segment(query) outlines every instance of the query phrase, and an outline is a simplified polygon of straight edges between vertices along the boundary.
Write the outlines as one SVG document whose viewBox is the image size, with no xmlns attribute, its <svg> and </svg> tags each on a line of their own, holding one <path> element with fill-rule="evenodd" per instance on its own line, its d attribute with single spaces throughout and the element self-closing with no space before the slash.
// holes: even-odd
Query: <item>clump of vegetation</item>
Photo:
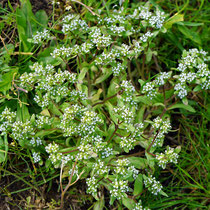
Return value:
<svg viewBox="0 0 210 210">
<path fill-rule="evenodd" d="M 34 168 L 51 175 L 57 171 L 59 175 L 59 182 L 61 193 L 61 208 L 64 208 L 64 197 L 70 188 L 74 188 L 78 181 L 85 180 L 87 194 L 91 194 L 97 201 L 94 205 L 105 206 L 105 196 L 109 198 L 109 206 L 123 206 L 129 209 L 148 209 L 149 205 L 144 206 L 143 194 L 168 196 L 157 175 L 161 168 L 165 169 L 168 164 L 178 164 L 181 147 L 168 145 L 166 137 L 177 131 L 173 130 L 173 114 L 177 109 L 184 113 L 195 113 L 196 109 L 194 96 L 197 92 L 202 98 L 210 88 L 210 73 L 207 63 L 208 59 L 207 52 L 200 48 L 185 49 L 182 53 L 178 54 L 173 66 L 168 65 L 163 70 L 158 62 L 159 52 L 162 53 L 162 44 L 166 41 L 162 38 L 171 32 L 172 24 L 183 22 L 183 15 L 177 14 L 171 16 L 165 12 L 156 4 L 148 2 L 131 4 L 126 1 L 118 5 L 112 5 L 102 4 L 107 9 L 97 9 L 93 11 L 91 7 L 78 1 L 71 1 L 75 4 L 65 7 L 68 9 L 63 16 L 53 16 L 49 19 L 44 11 L 39 11 L 34 15 L 29 1 L 23 0 L 20 8 L 16 9 L 17 26 L 19 52 L 15 52 L 16 46 L 11 44 L 5 45 L 1 61 L 1 65 L 5 67 L 2 71 L 2 80 L 0 84 L 1 98 L 1 110 L 0 119 L 1 142 L 0 160 L 3 164 L 7 162 L 9 147 L 14 147 L 18 150 L 26 153 Z M 58 6 L 54 1 L 53 12 Z M 78 6 L 82 11 L 73 10 Z"/>
</svg>

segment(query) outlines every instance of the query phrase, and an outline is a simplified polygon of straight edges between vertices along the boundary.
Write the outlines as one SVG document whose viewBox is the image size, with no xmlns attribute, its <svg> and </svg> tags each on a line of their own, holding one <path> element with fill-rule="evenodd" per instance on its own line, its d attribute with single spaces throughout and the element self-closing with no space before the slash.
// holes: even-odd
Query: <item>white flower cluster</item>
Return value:
<svg viewBox="0 0 210 210">
<path fill-rule="evenodd" d="M 119 144 L 122 149 L 126 150 L 126 152 L 128 152 L 132 149 L 133 149 L 135 145 L 134 144 L 136 141 L 136 139 L 132 137 L 121 137 L 121 140 Z"/>
<path fill-rule="evenodd" d="M 206 56 L 207 54 L 205 51 L 196 49 L 197 48 L 193 48 L 188 51 L 184 50 L 183 53 L 182 58 L 179 63 L 177 69 L 177 70 L 182 72 L 178 77 L 178 81 L 176 85 L 174 87 L 175 92 L 178 96 L 181 99 L 188 95 L 187 94 L 189 89 L 188 84 L 190 84 L 193 82 L 200 84 L 203 89 L 209 89 L 210 85 L 210 79 L 209 81 L 210 76 L 210 72 L 207 65 L 203 62 L 207 60 Z"/>
<path fill-rule="evenodd" d="M 63 157 L 62 153 L 60 153 L 58 152 L 59 148 L 59 146 L 57 144 L 53 143 L 53 144 L 52 143 L 48 144 L 45 148 L 46 151 L 49 155 L 49 160 L 53 163 L 55 167 L 59 167 L 61 164 Z"/>
<path fill-rule="evenodd" d="M 77 155 L 77 159 L 80 160 L 85 160 L 91 158 L 91 153 L 93 153 L 92 150 L 93 149 L 91 144 L 86 144 L 82 143 L 78 148 L 79 149 L 79 153 Z"/>
<path fill-rule="evenodd" d="M 129 167 L 128 166 L 128 171 L 132 172 L 132 173 L 134 180 L 136 180 L 138 176 L 139 172 L 139 170 L 137 170 L 133 165 Z"/>
<path fill-rule="evenodd" d="M 160 86 L 164 85 L 167 79 L 168 80 L 170 78 L 171 74 L 170 72 L 161 72 L 155 79 L 155 83 Z"/>
<path fill-rule="evenodd" d="M 87 133 L 89 134 L 81 138 L 80 144 L 78 147 L 79 152 L 76 156 L 77 159 L 80 160 L 88 159 L 92 157 L 96 157 L 99 156 L 100 153 L 102 153 L 102 159 L 104 155 L 104 154 L 108 155 L 108 152 L 110 153 L 110 151 L 108 151 L 107 150 L 107 146 L 106 148 L 107 143 L 103 141 L 103 139 L 102 137 L 98 135 L 94 136 L 89 133 Z"/>
<path fill-rule="evenodd" d="M 113 182 L 112 184 L 111 182 L 112 189 L 110 190 L 111 196 L 120 200 L 121 199 L 125 197 L 127 197 L 126 192 L 130 191 L 129 190 L 129 189 L 127 185 L 128 184 L 127 181 L 119 180 L 115 179 Z"/>
<path fill-rule="evenodd" d="M 174 148 L 172 148 L 168 147 L 165 151 L 165 154 L 162 153 L 156 154 L 156 158 L 158 162 L 158 165 L 164 169 L 166 168 L 166 164 L 171 162 L 172 163 L 177 163 L 178 155 L 174 150 Z"/>
<path fill-rule="evenodd" d="M 153 26 L 154 26 L 159 29 L 162 27 L 165 20 L 165 16 L 166 17 L 164 12 L 161 12 L 158 8 L 156 11 L 156 14 L 150 17 L 149 22 L 153 28 Z"/>
<path fill-rule="evenodd" d="M 125 15 L 121 14 L 121 12 L 120 11 L 116 11 L 116 14 L 113 14 L 108 17 L 106 17 L 98 23 L 101 24 L 103 21 L 107 27 L 111 32 L 113 34 L 119 36 L 121 36 L 123 32 L 131 32 L 128 29 L 126 22 L 125 22 L 127 18 Z"/>
<path fill-rule="evenodd" d="M 50 103 L 49 100 L 49 94 L 45 94 L 43 97 L 38 95 L 35 95 L 34 100 L 40 107 L 45 108 L 50 105 L 48 104 Z"/>
<path fill-rule="evenodd" d="M 182 99 L 183 98 L 186 96 L 187 96 L 187 86 L 184 84 L 179 83 L 174 86 L 174 90 L 178 92 L 178 97 Z"/>
<path fill-rule="evenodd" d="M 158 28 L 158 29 L 162 27 L 165 20 L 166 16 L 164 12 L 162 12 L 158 9 L 155 10 L 155 14 L 149 11 L 149 7 L 145 6 L 141 6 L 134 10 L 134 12 L 130 17 L 134 19 L 142 19 L 146 21 L 150 24 L 150 26 Z"/>
<path fill-rule="evenodd" d="M 150 210 L 150 209 L 146 207 L 147 208 L 143 208 L 142 203 L 142 202 L 140 199 L 139 202 L 135 204 L 135 208 L 134 206 L 133 210 Z"/>
<path fill-rule="evenodd" d="M 80 49 L 79 53 L 84 54 L 82 53 L 86 54 L 90 52 L 90 50 L 95 46 L 91 43 L 86 42 L 80 45 Z"/>
<path fill-rule="evenodd" d="M 149 12 L 149 8 L 144 6 L 142 6 L 137 9 L 139 10 L 136 10 L 133 12 L 137 14 L 139 12 L 138 16 L 139 15 L 138 19 L 139 18 L 146 20 L 150 20 L 148 19 L 153 15 L 151 14 L 153 13 Z"/>
<path fill-rule="evenodd" d="M 134 116 L 134 115 L 133 111 L 129 108 L 125 106 L 120 106 L 122 107 L 115 108 L 113 109 L 113 113 L 121 120 L 122 120 L 123 123 L 130 124 L 132 123 Z"/>
<path fill-rule="evenodd" d="M 120 47 L 120 54 L 125 57 L 128 57 L 132 55 L 132 51 L 130 51 L 131 46 L 127 45 L 123 43 Z"/>
<path fill-rule="evenodd" d="M 72 106 L 68 107 L 64 110 L 64 114 L 61 117 L 61 122 L 60 127 L 63 128 L 67 128 L 72 121 L 76 116 L 80 116 L 81 115 L 81 111 L 82 107 L 77 104 L 73 104 L 75 105 L 70 105 Z"/>
<path fill-rule="evenodd" d="M 209 90 L 210 88 L 210 74 L 203 83 L 202 82 L 201 88 L 207 90 Z"/>
<path fill-rule="evenodd" d="M 123 97 L 122 96 L 123 101 L 128 103 L 132 105 L 136 105 L 136 101 L 135 103 L 133 98 L 134 98 L 135 89 L 133 85 L 132 86 L 131 81 L 123 80 L 121 84 L 120 85 L 120 86 L 123 91 L 122 95 Z"/>
<path fill-rule="evenodd" d="M 54 49 L 53 53 L 51 53 L 51 56 L 54 58 L 61 57 L 65 59 L 78 54 L 79 52 L 79 47 L 80 46 L 76 45 L 73 47 L 65 47 L 63 46 L 59 48 L 59 47 Z"/>
<path fill-rule="evenodd" d="M 69 101 L 77 101 L 75 100 L 80 99 L 82 101 L 87 99 L 87 98 L 84 92 L 76 90 L 72 90 L 71 92 L 70 90 L 69 97 Z"/>
<path fill-rule="evenodd" d="M 98 47 L 107 47 L 112 43 L 112 39 L 110 35 L 106 35 L 102 34 L 102 32 L 100 28 L 96 28 L 94 26 L 91 30 L 90 34 L 89 32 L 89 37 L 91 41 L 92 42 Z"/>
<path fill-rule="evenodd" d="M 41 161 L 41 157 L 39 153 L 35 152 L 32 153 L 32 154 L 34 162 L 35 163 L 37 163 Z"/>
<path fill-rule="evenodd" d="M 104 147 L 106 143 L 103 142 L 103 138 L 102 137 L 98 135 L 94 136 L 87 136 L 89 135 L 82 137 L 81 140 L 81 145 L 92 145 L 92 147 L 89 151 L 88 153 L 90 152 L 94 153 L 98 153 L 103 150 Z"/>
<path fill-rule="evenodd" d="M 81 116 L 81 122 L 79 126 L 80 134 L 81 135 L 90 135 L 94 133 L 97 125 L 101 124 L 102 123 L 104 122 L 99 118 L 97 113 L 93 111 L 86 111 L 83 114 L 82 118 Z"/>
<path fill-rule="evenodd" d="M 45 29 L 41 32 L 35 32 L 37 33 L 33 35 L 32 39 L 33 43 L 37 44 L 41 43 L 45 40 L 50 38 L 50 35 L 48 30 L 46 29 Z"/>
<path fill-rule="evenodd" d="M 74 56 L 80 54 L 78 53 L 85 54 L 86 54 L 90 52 L 90 51 L 94 46 L 93 44 L 88 42 L 84 42 L 83 44 L 79 45 L 76 44 L 72 47 L 64 47 L 64 46 L 56 48 L 54 50 L 51 54 L 52 57 L 54 58 L 61 57 L 62 59 L 66 59 Z"/>
<path fill-rule="evenodd" d="M 28 90 L 32 90 L 33 88 L 33 83 L 35 83 L 36 77 L 33 73 L 28 73 L 26 72 L 22 74 L 20 78 L 20 87 L 23 87 L 27 89 Z"/>
<path fill-rule="evenodd" d="M 112 155 L 113 155 L 113 149 L 111 147 L 107 147 L 107 145 L 102 152 L 101 154 L 101 158 L 103 158 L 103 159 L 108 157 Z"/>
<path fill-rule="evenodd" d="M 133 166 L 129 166 L 130 163 L 129 160 L 125 159 L 118 159 L 116 162 L 116 164 L 113 170 L 116 175 L 119 175 L 125 177 L 132 173 L 134 179 L 136 179 L 139 173 L 139 171 L 132 165 Z"/>
<path fill-rule="evenodd" d="M 38 105 L 42 107 L 43 108 L 47 107 L 50 103 L 51 100 L 56 100 L 56 102 L 59 102 L 62 98 L 72 94 L 72 92 L 69 87 L 69 83 L 71 85 L 76 82 L 76 74 L 72 73 L 68 71 L 63 71 L 59 70 L 57 73 L 52 65 L 46 65 L 46 67 L 40 64 L 36 63 L 30 68 L 35 72 L 28 74 L 26 72 L 23 77 L 21 75 L 21 86 L 25 88 L 31 87 L 35 88 L 36 95 L 35 95 L 34 99 Z M 29 81 L 33 83 L 28 86 Z"/>
<path fill-rule="evenodd" d="M 118 49 L 112 48 L 113 49 L 109 52 L 107 52 L 103 51 L 103 53 L 96 57 L 95 62 L 96 65 L 105 65 L 117 62 L 114 60 L 119 57 L 120 57 L 120 51 Z"/>
<path fill-rule="evenodd" d="M 144 127 L 143 123 L 138 123 L 133 125 L 134 129 L 135 130 L 131 131 L 131 135 L 125 137 L 121 137 L 121 140 L 119 144 L 121 148 L 125 150 L 125 152 L 129 152 L 130 150 L 134 148 L 135 144 L 140 138 L 143 132 L 143 127 Z"/>
<path fill-rule="evenodd" d="M 148 32 L 141 36 L 140 39 L 142 42 L 147 42 L 148 38 L 152 37 L 154 34 L 149 31 Z"/>
<path fill-rule="evenodd" d="M 74 172 L 73 169 L 73 165 L 72 167 L 69 171 L 69 172 L 70 177 L 73 171 L 73 176 L 76 175 L 76 177 L 79 177 L 79 170 L 77 164 L 74 169 Z M 74 164 L 75 163 L 71 164 L 74 165 Z"/>
<path fill-rule="evenodd" d="M 126 18 L 122 15 L 117 14 L 113 14 L 113 15 L 110 16 L 112 17 L 106 17 L 102 20 L 107 23 L 105 24 L 112 25 L 115 23 L 125 23 Z"/>
<path fill-rule="evenodd" d="M 161 119 L 159 116 L 153 120 L 153 122 L 152 127 L 155 128 L 156 132 L 155 130 L 154 136 L 156 136 L 155 140 L 152 146 L 154 147 L 157 146 L 161 147 L 163 143 L 165 136 L 171 128 L 170 120 L 168 118 L 165 120 Z"/>
<path fill-rule="evenodd" d="M 134 124 L 134 132 L 133 130 L 131 136 L 134 138 L 139 139 L 141 136 L 143 132 L 144 126 L 144 124 L 142 123 L 138 123 Z"/>
<path fill-rule="evenodd" d="M 30 66 L 32 73 L 28 73 L 26 72 L 20 76 L 20 82 L 21 80 L 20 86 L 28 89 L 31 90 L 33 89 L 33 86 L 36 81 L 44 76 L 50 75 L 54 73 L 55 71 L 54 67 L 51 65 L 46 65 L 45 67 L 37 62 Z"/>
<path fill-rule="evenodd" d="M 105 163 L 99 159 L 93 166 L 93 168 L 94 174 L 99 175 L 101 175 L 108 174 L 110 170 L 106 165 L 105 167 Z"/>
<path fill-rule="evenodd" d="M 16 117 L 16 112 L 9 111 L 11 110 L 7 107 L 6 107 L 2 113 L 0 115 L 0 129 L 1 135 L 5 135 L 7 131 L 8 130 L 9 130 L 14 122 Z"/>
<path fill-rule="evenodd" d="M 74 14 L 69 14 L 65 16 L 62 20 L 62 22 L 68 22 L 74 19 L 75 17 L 76 19 L 76 15 Z"/>
<path fill-rule="evenodd" d="M 171 72 L 162 72 L 155 78 L 156 79 L 150 82 L 147 82 L 143 87 L 142 93 L 146 94 L 150 99 L 152 99 L 157 95 L 158 91 L 157 91 L 159 87 L 165 84 L 167 80 L 171 77 Z"/>
<path fill-rule="evenodd" d="M 48 116 L 36 115 L 36 119 L 37 118 L 35 122 L 37 127 L 37 128 L 41 128 L 45 125 L 51 125 L 51 122 L 49 117 Z"/>
<path fill-rule="evenodd" d="M 97 189 L 99 185 L 98 183 L 97 185 L 97 181 L 95 177 L 93 176 L 91 177 L 86 179 L 86 183 L 88 187 L 87 192 L 88 193 L 92 194 L 94 197 L 97 193 Z"/>
<path fill-rule="evenodd" d="M 125 27 L 123 26 L 117 26 L 111 25 L 109 28 L 112 33 L 118 35 L 119 35 L 126 31 Z"/>
<path fill-rule="evenodd" d="M 114 76 L 119 76 L 120 74 L 121 73 L 125 71 L 126 67 L 126 66 L 119 62 L 118 62 L 114 63 L 114 65 L 112 67 L 112 71 Z"/>
<path fill-rule="evenodd" d="M 25 121 L 27 122 L 17 121 L 12 124 L 12 131 L 11 135 L 14 139 L 19 141 L 29 139 L 30 136 L 34 136 L 35 135 L 33 126 L 32 125 L 31 121 L 27 120 Z"/>
<path fill-rule="evenodd" d="M 51 153 L 55 153 L 59 150 L 59 146 L 57 144 L 53 143 L 54 144 L 51 143 L 49 144 L 45 147 L 46 152 L 50 154 Z"/>
<path fill-rule="evenodd" d="M 210 75 L 208 74 L 210 74 L 208 69 L 208 65 L 204 63 L 202 63 L 198 65 L 197 68 L 198 69 L 197 74 L 201 77 L 206 77 Z"/>
<path fill-rule="evenodd" d="M 128 171 L 127 169 L 129 164 L 131 163 L 126 159 L 118 159 L 116 162 L 116 167 L 114 167 L 114 171 L 115 173 L 123 176 L 127 175 Z"/>
<path fill-rule="evenodd" d="M 74 160 L 74 156 L 72 155 L 68 154 L 66 155 L 62 155 L 61 158 L 61 163 L 64 165 L 66 165 L 69 161 Z M 77 171 L 74 171 L 74 173 L 77 173 Z"/>
<path fill-rule="evenodd" d="M 78 31 L 82 32 L 81 31 L 87 32 L 89 30 L 89 26 L 87 25 L 86 21 L 79 19 L 76 15 L 70 14 L 63 18 L 63 22 L 64 22 L 63 24 L 62 31 L 64 34 L 68 34 L 69 32 L 73 32 L 78 30 Z"/>
<path fill-rule="evenodd" d="M 140 53 L 145 49 L 141 46 L 142 42 L 141 40 L 137 41 L 138 40 L 133 40 L 134 48 L 133 46 L 133 51 L 136 57 L 137 57 L 141 54 Z"/>
<path fill-rule="evenodd" d="M 48 64 L 44 67 L 43 65 L 38 63 L 39 62 L 37 62 L 32 65 L 34 66 L 30 66 L 30 69 L 35 72 L 34 76 L 45 76 L 49 74 L 51 74 L 55 72 L 54 66 L 53 66 L 49 64 Z"/>
<path fill-rule="evenodd" d="M 156 195 L 161 191 L 163 187 L 158 180 L 157 182 L 156 179 L 153 177 L 152 176 L 148 177 L 144 176 L 144 184 L 147 189 L 148 187 L 148 189 L 152 194 Z"/>
<path fill-rule="evenodd" d="M 39 137 L 32 137 L 30 141 L 30 143 L 31 143 L 33 147 L 39 146 L 43 144 L 43 140 Z"/>
<path fill-rule="evenodd" d="M 157 92 L 155 86 L 155 82 L 147 82 L 143 87 L 142 93 L 147 94 L 145 95 L 151 99 L 153 99 L 157 94 Z"/>
</svg>

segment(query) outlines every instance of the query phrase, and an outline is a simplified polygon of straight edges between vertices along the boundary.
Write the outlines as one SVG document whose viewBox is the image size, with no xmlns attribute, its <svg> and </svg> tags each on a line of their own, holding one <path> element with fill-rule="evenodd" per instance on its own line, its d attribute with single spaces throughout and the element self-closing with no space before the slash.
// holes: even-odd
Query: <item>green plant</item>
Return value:
<svg viewBox="0 0 210 210">
<path fill-rule="evenodd" d="M 1 90 L 5 109 L 1 112 L 1 132 L 7 145 L 8 138 L 16 144 L 31 151 L 30 157 L 34 162 L 45 166 L 47 171 L 56 170 L 53 168 L 60 168 L 61 206 L 63 206 L 64 196 L 69 187 L 80 179 L 85 179 L 88 187 L 87 192 L 91 194 L 99 201 L 103 198 L 103 187 L 110 192 L 110 204 L 113 205 L 116 201 L 130 209 L 142 209 L 140 197 L 144 193 L 159 194 L 166 196 L 160 183 L 153 175 L 158 165 L 164 169 L 167 163 L 176 163 L 181 147 L 173 148 L 163 146 L 165 135 L 171 131 L 170 118 L 171 111 L 178 108 L 192 112 L 196 112 L 188 100 L 191 94 L 198 91 L 203 92 L 209 88 L 209 71 L 205 62 L 207 58 L 205 51 L 196 49 L 184 50 L 179 64 L 170 71 L 162 72 L 158 67 L 157 58 L 160 33 L 165 33 L 174 23 L 183 21 L 183 16 L 174 15 L 171 19 L 159 8 L 154 7 L 149 3 L 131 5 L 130 9 L 126 0 L 122 7 L 107 8 L 107 12 L 101 12 L 100 17 L 85 5 L 81 5 L 92 12 L 78 14 L 73 12 L 65 14 L 63 18 L 53 21 L 53 26 L 48 28 L 46 18 L 41 23 L 38 15 L 33 15 L 28 1 L 22 1 L 22 9 L 17 9 L 17 17 L 19 37 L 21 41 L 20 50 L 29 53 L 34 53 L 34 57 L 25 58 L 26 54 L 20 59 L 25 68 L 24 72 L 18 71 L 10 72 L 8 85 L 6 89 Z M 159 72 L 149 73 L 146 67 L 151 67 L 154 61 Z M 18 101 L 17 106 L 13 107 L 4 101 L 6 99 Z M 69 182 L 64 190 L 62 184 L 64 177 L 69 177 Z M 8 149 L 5 145 L 1 154 L 6 154 Z M 32 30 L 28 30 L 27 20 Z M 0 161 L 5 161 L 5 155 Z"/>
</svg>

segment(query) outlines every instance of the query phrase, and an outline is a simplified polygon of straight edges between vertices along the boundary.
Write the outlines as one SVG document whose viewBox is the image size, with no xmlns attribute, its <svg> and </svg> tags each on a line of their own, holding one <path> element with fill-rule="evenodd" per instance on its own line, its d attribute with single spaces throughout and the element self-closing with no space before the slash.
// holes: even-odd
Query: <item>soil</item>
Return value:
<svg viewBox="0 0 210 210">
<path fill-rule="evenodd" d="M 32 5 L 32 9 L 35 14 L 38 10 L 45 10 L 48 15 L 52 12 L 52 6 L 51 2 L 53 1 L 50 0 L 30 0 L 30 1 Z"/>
</svg>

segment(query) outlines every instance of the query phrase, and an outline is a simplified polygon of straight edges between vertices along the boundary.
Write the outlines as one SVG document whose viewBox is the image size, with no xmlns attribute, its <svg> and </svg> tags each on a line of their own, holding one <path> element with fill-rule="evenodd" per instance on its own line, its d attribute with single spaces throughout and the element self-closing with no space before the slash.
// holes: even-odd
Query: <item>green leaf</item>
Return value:
<svg viewBox="0 0 210 210">
<path fill-rule="evenodd" d="M 201 86 L 202 85 L 198 85 L 192 90 L 195 92 L 200 91 L 202 89 Z"/>
<path fill-rule="evenodd" d="M 48 22 L 48 17 L 45 11 L 43 10 L 39 10 L 35 15 L 36 19 L 40 24 L 41 26 L 42 24 L 43 28 L 47 28 Z"/>
<path fill-rule="evenodd" d="M 37 138 L 38 137 L 42 137 L 47 136 L 57 131 L 58 130 L 42 130 L 36 133 Z"/>
<path fill-rule="evenodd" d="M 96 94 L 91 97 L 91 99 L 92 103 L 93 103 L 99 100 L 100 96 L 103 91 L 101 88 L 99 88 Z"/>
<path fill-rule="evenodd" d="M 147 105 L 151 105 L 151 100 L 146 96 L 139 96 L 134 100 L 137 102 L 142 102 L 142 103 Z"/>
<path fill-rule="evenodd" d="M 184 20 L 184 15 L 182 14 L 175 13 L 177 14 L 174 15 L 170 18 L 168 20 L 164 25 L 165 28 L 167 29 L 171 28 L 174 23 L 180 22 Z"/>
<path fill-rule="evenodd" d="M 137 178 L 134 183 L 134 188 L 133 195 L 135 196 L 139 194 L 143 191 L 143 179 L 142 174 L 139 174 Z"/>
<path fill-rule="evenodd" d="M 82 81 L 85 77 L 86 73 L 88 72 L 88 68 L 86 67 L 82 68 L 82 69 L 79 74 L 78 77 L 78 81 L 81 82 L 82 82 Z"/>
<path fill-rule="evenodd" d="M 75 147 L 70 147 L 62 149 L 61 149 L 58 151 L 62 153 L 65 152 L 74 151 L 75 149 L 76 154 L 78 152 L 77 149 L 79 148 Z M 72 153 L 71 152 L 71 154 L 72 154 Z"/>
<path fill-rule="evenodd" d="M 138 81 L 142 87 L 145 83 L 145 81 L 141 79 L 138 80 Z"/>
<path fill-rule="evenodd" d="M 146 63 L 149 63 L 151 61 L 152 57 L 153 51 L 149 48 L 147 52 L 146 53 Z"/>
<path fill-rule="evenodd" d="M 159 103 L 154 103 L 153 106 L 160 106 L 164 107 L 166 106 L 162 103 L 158 102 Z"/>
<path fill-rule="evenodd" d="M 129 157 L 127 158 L 134 167 L 140 169 L 144 169 L 147 165 L 147 160 L 143 158 L 139 157 Z"/>
<path fill-rule="evenodd" d="M 172 43 L 176 46 L 182 51 L 184 50 L 184 48 L 180 42 L 178 38 L 177 40 L 177 36 L 175 36 L 173 32 L 169 29 L 167 33 L 166 32 L 166 36 L 172 41 Z"/>
<path fill-rule="evenodd" d="M 44 116 L 46 116 L 50 117 L 51 116 L 49 111 L 47 110 L 49 109 L 46 109 L 42 110 L 40 114 Z"/>
<path fill-rule="evenodd" d="M 4 92 L 10 89 L 12 85 L 13 76 L 16 71 L 17 73 L 17 69 L 13 70 L 10 71 L 10 72 L 3 74 L 2 78 L 1 76 L 0 87 L 0 92 Z"/>
<path fill-rule="evenodd" d="M 19 38 L 23 46 L 23 49 L 20 49 L 20 51 L 29 52 L 32 45 L 27 41 L 27 39 L 32 37 L 33 33 L 37 30 L 37 25 L 35 21 L 35 17 L 32 11 L 32 9 L 31 4 L 29 0 L 21 0 L 21 8 L 17 8 L 16 11 L 16 17 L 17 27 Z"/>
<path fill-rule="evenodd" d="M 110 68 L 102 68 L 103 75 L 96 79 L 95 84 L 98 84 L 106 80 L 112 73 L 112 69 Z"/>
<path fill-rule="evenodd" d="M 8 142 L 6 134 L 4 137 L 4 141 L 0 135 L 0 163 L 4 162 L 6 160 L 8 149 Z"/>
<path fill-rule="evenodd" d="M 188 105 L 188 101 L 187 97 L 186 97 L 182 98 L 182 100 L 183 104 Z"/>
<path fill-rule="evenodd" d="M 111 196 L 110 203 L 110 205 L 114 205 L 113 204 L 116 199 L 115 197 Z"/>
<path fill-rule="evenodd" d="M 180 25 L 178 25 L 178 28 L 180 32 L 184 35 L 185 35 L 185 37 L 196 43 L 200 45 L 202 45 L 201 39 L 199 35 L 199 34 L 194 31 L 191 30 L 184 26 Z"/>
<path fill-rule="evenodd" d="M 62 114 L 58 107 L 57 108 L 56 104 L 51 103 L 49 106 L 49 110 L 52 114 L 56 115 L 61 116 Z"/>
<path fill-rule="evenodd" d="M 100 199 L 100 200 L 97 201 L 94 205 L 93 210 L 103 210 L 104 208 L 105 200 L 104 202 L 104 197 L 103 195 Z"/>
<path fill-rule="evenodd" d="M 167 109 L 170 110 L 178 108 L 187 110 L 187 111 L 195 113 L 196 111 L 192 106 L 183 104 L 179 103 L 181 104 L 176 104 L 172 106 L 169 108 Z"/>
<path fill-rule="evenodd" d="M 23 122 L 27 122 L 25 121 L 30 119 L 30 116 L 27 105 L 25 104 L 27 101 L 26 97 L 24 96 L 23 96 L 20 98 L 21 102 L 25 102 L 24 103 L 16 102 L 18 103 L 17 106 L 17 119 Z"/>
<path fill-rule="evenodd" d="M 161 190 L 159 193 L 159 194 L 164 196 L 167 197 L 169 196 L 165 193 L 165 192 Z"/>
<path fill-rule="evenodd" d="M 134 208 L 135 204 L 134 200 L 130 198 L 126 197 L 124 198 L 122 198 L 122 202 L 124 206 L 125 206 L 130 210 L 132 210 Z"/>
<path fill-rule="evenodd" d="M 204 23 L 200 23 L 190 22 L 182 21 L 184 22 L 178 22 L 175 24 L 181 25 L 190 26 L 194 27 L 192 26 L 199 26 L 204 25 Z"/>
<path fill-rule="evenodd" d="M 142 105 L 140 109 L 138 109 L 136 114 L 135 121 L 137 123 L 143 122 L 144 114 L 146 109 L 146 105 Z"/>
<path fill-rule="evenodd" d="M 181 146 L 178 146 L 173 150 L 177 153 L 179 153 L 181 150 Z"/>
</svg>

